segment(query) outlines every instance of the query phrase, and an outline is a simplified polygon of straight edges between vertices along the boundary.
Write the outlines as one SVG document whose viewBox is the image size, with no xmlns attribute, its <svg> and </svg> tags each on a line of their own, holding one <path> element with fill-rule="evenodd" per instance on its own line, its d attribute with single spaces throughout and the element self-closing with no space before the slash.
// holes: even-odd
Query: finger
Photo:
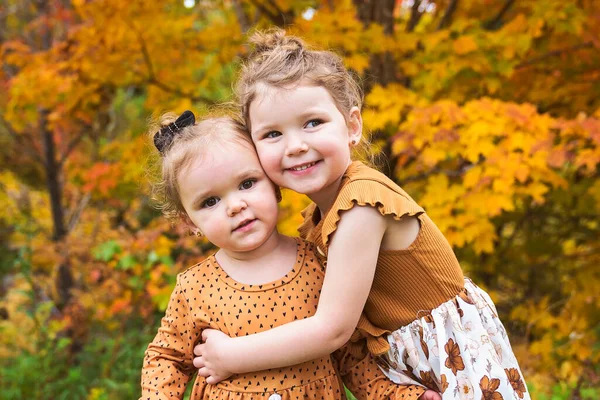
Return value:
<svg viewBox="0 0 600 400">
<path fill-rule="evenodd" d="M 201 356 L 199 357 L 195 357 L 193 360 L 193 365 L 198 369 L 199 369 L 206 366 L 205 365 L 203 358 Z"/>
<path fill-rule="evenodd" d="M 196 356 L 201 356 L 202 354 L 202 344 L 199 344 L 194 347 L 194 351 L 193 351 Z"/>
<path fill-rule="evenodd" d="M 422 397 L 423 400 L 441 400 L 441 398 L 440 394 L 432 390 L 427 390 Z"/>
<path fill-rule="evenodd" d="M 203 367 L 198 370 L 198 375 L 203 377 L 208 378 L 207 381 L 208 384 L 208 380 L 211 374 L 207 367 Z"/>
<path fill-rule="evenodd" d="M 217 377 L 209 376 L 206 380 L 207 384 L 211 384 L 212 385 L 217 383 L 220 382 L 220 379 L 215 378 Z"/>
<path fill-rule="evenodd" d="M 226 376 L 214 375 L 212 375 L 211 378 L 212 384 L 215 384 L 220 382 L 227 378 Z"/>
<path fill-rule="evenodd" d="M 217 330 L 211 329 L 204 329 L 202 333 L 202 338 L 204 343 L 205 342 L 212 336 L 217 336 L 220 334 L 226 335 L 225 334 Z"/>
</svg>

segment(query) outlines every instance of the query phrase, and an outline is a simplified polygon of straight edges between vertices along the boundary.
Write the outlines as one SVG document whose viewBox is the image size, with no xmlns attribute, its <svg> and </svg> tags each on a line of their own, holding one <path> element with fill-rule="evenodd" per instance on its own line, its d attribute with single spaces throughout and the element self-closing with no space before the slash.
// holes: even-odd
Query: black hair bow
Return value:
<svg viewBox="0 0 600 400">
<path fill-rule="evenodd" d="M 186 110 L 173 122 L 161 128 L 159 132 L 154 135 L 154 143 L 159 152 L 164 155 L 164 152 L 169 148 L 172 143 L 175 136 L 177 134 L 184 128 L 195 124 L 195 117 L 192 111 Z"/>
</svg>

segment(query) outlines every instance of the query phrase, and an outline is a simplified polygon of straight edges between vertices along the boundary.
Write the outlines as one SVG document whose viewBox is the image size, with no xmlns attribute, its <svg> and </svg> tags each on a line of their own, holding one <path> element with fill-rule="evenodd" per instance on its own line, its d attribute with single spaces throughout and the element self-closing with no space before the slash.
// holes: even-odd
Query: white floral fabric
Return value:
<svg viewBox="0 0 600 400">
<path fill-rule="evenodd" d="M 393 381 L 400 384 L 413 383 L 421 384 L 442 393 L 442 400 L 456 399 L 465 400 L 517 400 L 530 399 L 523 377 L 509 342 L 507 334 L 498 316 L 495 306 L 488 295 L 467 278 L 464 291 L 453 299 L 444 303 L 426 315 L 391 333 L 388 337 L 391 349 L 387 354 L 382 357 L 381 367 L 385 374 Z"/>
</svg>

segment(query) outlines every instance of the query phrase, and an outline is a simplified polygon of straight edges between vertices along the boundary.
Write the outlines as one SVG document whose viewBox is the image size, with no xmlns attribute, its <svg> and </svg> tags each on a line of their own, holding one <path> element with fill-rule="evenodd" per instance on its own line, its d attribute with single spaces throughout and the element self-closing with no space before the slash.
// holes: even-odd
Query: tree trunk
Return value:
<svg viewBox="0 0 600 400">
<path fill-rule="evenodd" d="M 61 169 L 56 158 L 56 147 L 52 133 L 46 128 L 47 114 L 47 110 L 40 110 L 39 126 L 41 139 L 43 145 L 44 155 L 44 168 L 46 175 L 46 184 L 50 199 L 53 224 L 53 241 L 59 241 L 65 237 L 67 232 L 64 222 L 64 211 L 62 205 L 62 186 L 60 181 Z"/>
<path fill-rule="evenodd" d="M 53 241 L 59 241 L 67 234 L 64 222 L 64 213 L 62 205 L 62 190 L 60 182 L 61 172 L 61 167 L 58 162 L 56 152 L 56 146 L 52 132 L 47 129 L 47 122 L 48 110 L 44 109 L 39 109 L 39 127 L 44 156 L 43 160 L 46 177 L 47 188 L 50 196 L 53 224 Z M 40 33 L 41 45 L 40 51 L 48 51 L 52 46 L 53 39 L 50 26 L 44 26 Z M 49 6 L 48 1 L 38 0 L 35 3 L 40 14 L 45 15 L 49 13 Z"/>
<path fill-rule="evenodd" d="M 46 183 L 50 199 L 53 222 L 53 241 L 58 242 L 62 240 L 66 237 L 67 233 L 64 216 L 64 210 L 62 202 L 62 187 L 61 183 L 62 171 L 62 165 L 58 159 L 56 146 L 53 133 L 47 128 L 48 110 L 42 108 L 39 111 L 39 124 L 38 128 L 40 133 L 44 156 L 43 158 L 44 168 L 46 175 Z M 57 268 L 55 286 L 58 294 L 57 307 L 62 310 L 67 304 L 71 296 L 71 290 L 74 285 L 74 281 L 68 256 L 64 256 L 62 263 Z M 50 26 L 43 26 L 40 33 L 41 51 L 47 51 L 52 48 L 53 37 L 53 33 Z M 39 15 L 48 15 L 50 11 L 50 6 L 49 1 L 45 0 L 35 0 Z"/>
<path fill-rule="evenodd" d="M 393 14 L 395 5 L 395 0 L 354 0 L 355 7 L 357 8 L 359 19 L 366 26 L 372 23 L 376 23 L 383 26 L 385 36 L 392 36 L 394 29 L 394 18 Z M 398 82 L 396 63 L 391 53 L 387 52 L 381 54 L 375 54 L 371 56 L 370 63 L 367 75 L 371 77 L 365 84 L 365 92 L 368 92 L 373 85 L 377 84 L 386 85 L 393 82 Z"/>
<path fill-rule="evenodd" d="M 394 28 L 394 16 L 395 0 L 354 0 L 354 4 L 357 9 L 360 20 L 366 26 L 372 23 L 376 23 L 382 26 L 386 36 L 393 36 Z M 393 83 L 401 81 L 393 55 L 389 52 L 385 52 L 384 54 L 372 54 L 367 72 L 368 79 L 364 81 L 364 88 L 365 94 L 369 92 L 374 85 L 379 84 L 383 86 Z M 386 139 L 386 145 L 382 148 L 381 153 L 377 158 L 382 158 L 387 161 L 379 163 L 378 168 L 386 175 L 391 178 L 393 177 L 395 161 L 391 153 L 391 143 Z M 387 135 L 383 132 L 372 132 L 372 138 L 380 138 L 387 139 Z"/>
</svg>

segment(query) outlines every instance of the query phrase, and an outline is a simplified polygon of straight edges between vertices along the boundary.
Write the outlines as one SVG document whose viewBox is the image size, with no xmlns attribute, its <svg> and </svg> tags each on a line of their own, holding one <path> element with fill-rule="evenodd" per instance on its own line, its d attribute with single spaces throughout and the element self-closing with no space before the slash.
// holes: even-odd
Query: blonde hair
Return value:
<svg viewBox="0 0 600 400">
<path fill-rule="evenodd" d="M 161 175 L 154 180 L 152 191 L 152 196 L 161 212 L 170 220 L 174 222 L 183 216 L 187 215 L 180 198 L 180 192 L 177 179 L 180 172 L 186 169 L 189 165 L 207 152 L 214 150 L 215 144 L 224 143 L 240 143 L 248 145 L 250 149 L 254 149 L 252 142 L 245 126 L 239 117 L 227 115 L 204 118 L 204 119 L 189 126 L 178 129 L 168 144 L 158 148 L 156 154 L 160 153 L 159 167 Z M 169 126 L 176 120 L 177 115 L 173 113 L 165 113 L 158 122 L 151 125 L 149 129 L 149 135 L 152 142 L 156 143 L 156 136 L 161 134 L 161 129 Z"/>
<path fill-rule="evenodd" d="M 241 72 L 235 87 L 236 97 L 248 130 L 251 130 L 249 111 L 251 104 L 266 86 L 281 88 L 307 81 L 311 84 L 325 88 L 332 98 L 335 104 L 347 123 L 352 107 L 362 110 L 363 100 L 363 92 L 357 76 L 346 69 L 341 58 L 336 54 L 330 51 L 311 50 L 300 38 L 286 34 L 285 30 L 274 28 L 263 32 L 255 32 L 250 39 L 250 43 L 254 44 L 254 49 L 250 54 L 247 61 L 242 64 Z M 370 149 L 370 142 L 364 133 L 362 140 L 353 148 L 353 152 L 356 157 L 369 164 L 373 164 Z"/>
<path fill-rule="evenodd" d="M 330 94 L 339 110 L 347 121 L 352 107 L 362 108 L 363 96 L 362 90 L 355 77 L 345 67 L 341 58 L 332 52 L 312 50 L 298 37 L 286 35 L 284 30 L 276 28 L 263 32 L 256 32 L 249 41 L 255 46 L 247 61 L 242 66 L 242 70 L 235 89 L 237 98 L 240 104 L 244 120 L 250 130 L 249 108 L 263 85 L 281 88 L 303 81 L 307 81 L 315 85 L 324 87 Z"/>
</svg>

